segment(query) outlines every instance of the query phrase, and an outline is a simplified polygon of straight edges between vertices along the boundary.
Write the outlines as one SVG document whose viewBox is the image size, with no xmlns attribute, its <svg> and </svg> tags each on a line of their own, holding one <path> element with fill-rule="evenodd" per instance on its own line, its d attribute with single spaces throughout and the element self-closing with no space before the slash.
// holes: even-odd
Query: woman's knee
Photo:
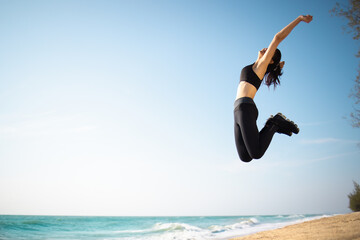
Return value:
<svg viewBox="0 0 360 240">
<path fill-rule="evenodd" d="M 255 159 L 259 159 L 265 154 L 259 151 L 249 151 L 249 154 L 251 158 Z"/>
<path fill-rule="evenodd" d="M 240 159 L 244 162 L 248 162 L 252 161 L 253 158 L 247 153 L 243 152 L 244 153 L 239 153 L 239 155 Z"/>
</svg>

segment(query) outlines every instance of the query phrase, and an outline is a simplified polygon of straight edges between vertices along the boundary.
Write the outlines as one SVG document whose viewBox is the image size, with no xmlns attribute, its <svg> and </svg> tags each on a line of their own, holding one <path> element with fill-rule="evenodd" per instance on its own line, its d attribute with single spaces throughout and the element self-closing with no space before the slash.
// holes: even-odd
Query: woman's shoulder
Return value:
<svg viewBox="0 0 360 240">
<path fill-rule="evenodd" d="M 254 64 L 256 63 L 252 63 L 252 64 L 246 66 L 242 68 L 242 71 L 247 71 L 252 69 Z"/>
</svg>

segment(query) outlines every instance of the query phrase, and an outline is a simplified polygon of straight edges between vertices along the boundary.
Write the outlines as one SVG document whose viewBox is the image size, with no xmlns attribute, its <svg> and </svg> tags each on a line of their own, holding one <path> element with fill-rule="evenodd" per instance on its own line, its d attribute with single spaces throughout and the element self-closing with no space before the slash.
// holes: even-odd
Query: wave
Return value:
<svg viewBox="0 0 360 240">
<path fill-rule="evenodd" d="M 201 227 L 197 226 L 187 223 L 179 222 L 165 223 L 159 222 L 153 225 L 151 228 L 145 229 L 131 230 L 117 231 L 115 232 L 121 235 L 135 234 L 139 236 L 135 236 L 125 239 L 160 240 L 158 239 L 165 240 L 169 239 L 173 240 L 194 239 L 198 240 L 207 239 L 215 239 L 224 238 L 232 236 L 237 235 L 246 229 L 251 229 L 258 224 L 259 224 L 259 220 L 255 218 L 250 218 L 246 219 L 239 219 L 239 221 L 235 223 L 226 225 L 213 225 L 205 227 Z"/>
<path fill-rule="evenodd" d="M 80 218 L 76 219 L 72 218 L 64 219 L 59 222 L 53 218 L 22 218 L 18 219 L 14 218 L 0 220 L 0 230 L 8 234 L 34 234 L 32 240 L 39 236 L 57 236 L 62 238 L 66 238 L 70 232 L 78 236 L 78 239 L 89 239 L 89 236 L 105 239 L 138 240 L 179 240 L 188 239 L 197 240 L 226 239 L 238 236 L 242 236 L 259 232 L 283 227 L 289 225 L 332 215 L 308 215 L 294 214 L 292 215 L 256 216 L 213 217 L 155 218 L 118 218 L 105 219 L 93 218 Z M 9 237 L 4 239 L 17 239 Z"/>
<path fill-rule="evenodd" d="M 253 226 L 259 223 L 259 221 L 255 218 L 251 218 L 247 220 L 246 220 L 236 223 L 229 225 L 222 226 L 220 225 L 213 225 L 208 228 L 213 232 L 211 233 L 217 233 L 229 231 L 240 229 L 248 228 Z"/>
<path fill-rule="evenodd" d="M 290 219 L 301 218 L 305 218 L 306 216 L 302 214 L 293 214 L 291 215 L 277 215 L 276 218 L 283 219 Z"/>
<path fill-rule="evenodd" d="M 329 215 L 315 215 L 309 216 L 297 214 L 282 216 L 284 221 L 268 222 L 262 222 L 254 217 L 246 219 L 239 219 L 239 221 L 235 223 L 226 225 L 213 225 L 203 228 L 184 223 L 157 223 L 150 229 L 148 229 L 149 237 L 143 237 L 140 239 L 155 240 L 162 239 L 160 240 L 170 239 L 174 240 L 191 239 L 201 240 L 202 239 L 224 239 L 236 236 L 242 236 L 258 232 L 280 228 L 290 225 L 320 218 L 326 217 Z M 279 216 L 275 217 L 279 219 Z"/>
<path fill-rule="evenodd" d="M 138 233 L 159 234 L 169 232 L 199 232 L 204 230 L 201 228 L 184 223 L 163 223 L 159 222 L 154 225 L 150 228 L 148 229 L 128 230 L 124 230 L 114 231 L 114 233 L 127 234 Z"/>
<path fill-rule="evenodd" d="M 198 227 L 194 226 L 184 223 L 157 223 L 153 228 L 155 232 L 159 232 L 174 231 L 201 231 L 202 229 Z"/>
</svg>

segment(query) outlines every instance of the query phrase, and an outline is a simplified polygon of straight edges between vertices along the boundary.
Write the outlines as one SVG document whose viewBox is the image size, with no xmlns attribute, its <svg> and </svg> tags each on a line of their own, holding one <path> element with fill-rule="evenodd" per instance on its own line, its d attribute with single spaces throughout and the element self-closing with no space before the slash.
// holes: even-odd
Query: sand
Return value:
<svg viewBox="0 0 360 240">
<path fill-rule="evenodd" d="M 230 240 L 265 240 L 272 239 L 307 240 L 360 240 L 360 211 L 355 213 L 346 214 L 342 215 L 338 215 L 331 217 L 327 217 L 284 227 L 284 228 L 261 232 L 243 237 L 233 238 Z"/>
</svg>

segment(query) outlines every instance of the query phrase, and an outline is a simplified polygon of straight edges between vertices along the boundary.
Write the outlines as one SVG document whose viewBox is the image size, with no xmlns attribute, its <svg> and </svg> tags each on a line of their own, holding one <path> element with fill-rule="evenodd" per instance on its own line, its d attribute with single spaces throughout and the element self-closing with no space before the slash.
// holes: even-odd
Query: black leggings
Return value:
<svg viewBox="0 0 360 240">
<path fill-rule="evenodd" d="M 234 125 L 236 146 L 240 159 L 245 162 L 249 162 L 253 159 L 258 159 L 262 157 L 267 149 L 278 127 L 271 125 L 266 125 L 259 133 L 257 126 L 256 121 L 258 117 L 258 111 L 256 106 L 254 102 L 251 98 L 245 97 L 236 100 L 234 106 Z"/>
</svg>

